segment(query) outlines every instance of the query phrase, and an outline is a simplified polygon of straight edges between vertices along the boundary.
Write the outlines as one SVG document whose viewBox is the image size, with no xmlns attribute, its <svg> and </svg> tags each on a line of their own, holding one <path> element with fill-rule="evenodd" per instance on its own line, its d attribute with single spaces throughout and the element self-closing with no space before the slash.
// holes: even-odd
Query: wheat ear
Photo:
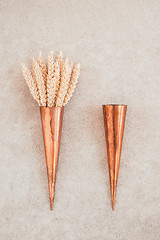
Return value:
<svg viewBox="0 0 160 240">
<path fill-rule="evenodd" d="M 80 72 L 80 64 L 77 64 L 74 68 L 73 70 L 71 79 L 69 85 L 66 96 L 65 95 L 63 106 L 64 106 L 68 103 L 72 96 L 77 84 Z"/>
<path fill-rule="evenodd" d="M 63 57 L 63 52 L 62 54 L 61 50 L 57 56 L 56 61 L 57 59 L 59 66 L 60 64 L 60 69 L 62 67 Z"/>
<path fill-rule="evenodd" d="M 35 59 L 33 57 L 33 64 L 36 78 L 37 86 L 39 91 L 40 101 L 40 106 L 46 106 L 46 91 L 44 82 L 40 66 L 39 65 Z"/>
<path fill-rule="evenodd" d="M 39 94 L 38 90 L 37 85 L 31 74 L 31 73 L 28 69 L 24 64 L 21 64 L 21 68 L 22 68 L 23 75 L 30 90 L 31 94 L 33 97 L 38 103 L 39 105 Z"/>
<path fill-rule="evenodd" d="M 63 106 L 63 102 L 66 94 L 67 92 L 69 82 L 71 74 L 72 69 L 70 64 L 69 63 L 67 58 L 66 60 L 63 64 L 62 62 L 62 70 L 61 74 L 60 87 L 59 87 L 57 99 L 56 104 L 57 107 L 61 107 Z"/>
<path fill-rule="evenodd" d="M 54 67 L 55 71 L 54 75 L 56 84 L 56 89 L 54 103 L 55 105 L 57 97 L 60 84 L 61 73 L 62 69 L 63 57 L 63 53 L 60 51 L 58 55 L 57 55 L 55 67 L 55 69 Z"/>
<path fill-rule="evenodd" d="M 35 65 L 33 61 L 32 62 L 32 74 L 34 81 L 36 84 L 37 85 L 35 71 Z"/>
<path fill-rule="evenodd" d="M 47 76 L 47 70 L 43 57 L 42 59 L 42 54 L 43 53 L 39 52 L 39 56 L 38 61 L 39 61 L 39 65 L 41 68 L 41 70 L 43 78 L 45 85 L 46 88 Z"/>
<path fill-rule="evenodd" d="M 51 107 L 53 106 L 53 102 L 55 90 L 55 85 L 53 80 L 54 74 L 54 65 L 53 52 L 50 52 L 48 59 L 48 69 L 47 84 L 47 106 Z"/>
<path fill-rule="evenodd" d="M 52 96 L 52 106 L 55 106 L 56 101 L 57 97 L 57 93 L 59 88 L 60 80 L 60 64 L 59 66 L 57 59 L 54 64 L 54 77 L 52 79 L 54 90 Z"/>
</svg>

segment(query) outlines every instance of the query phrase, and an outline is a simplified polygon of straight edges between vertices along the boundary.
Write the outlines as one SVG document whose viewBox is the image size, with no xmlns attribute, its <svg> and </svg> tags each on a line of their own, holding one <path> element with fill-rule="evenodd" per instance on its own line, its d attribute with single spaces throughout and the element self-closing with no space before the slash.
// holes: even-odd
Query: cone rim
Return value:
<svg viewBox="0 0 160 240">
<path fill-rule="evenodd" d="M 102 105 L 103 107 L 108 106 L 128 106 L 125 104 L 104 104 Z"/>
<path fill-rule="evenodd" d="M 62 109 L 64 108 L 64 106 L 60 107 L 55 106 L 51 107 L 47 106 L 40 106 L 41 109 L 46 109 L 56 108 L 59 109 L 57 108 Z"/>
</svg>

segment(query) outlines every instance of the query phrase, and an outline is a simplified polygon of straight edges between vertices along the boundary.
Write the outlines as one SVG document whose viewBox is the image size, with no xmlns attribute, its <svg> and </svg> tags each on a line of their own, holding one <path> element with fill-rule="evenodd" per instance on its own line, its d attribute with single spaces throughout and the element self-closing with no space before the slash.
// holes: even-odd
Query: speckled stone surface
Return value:
<svg viewBox="0 0 160 240">
<path fill-rule="evenodd" d="M 160 1 L 155 0 L 120 0 L 116 1 L 108 0 L 94 0 L 44 1 L 6 0 L 0 2 L 0 27 L 1 31 L 0 42 L 0 110 L 1 114 L 0 123 L 0 240 L 44 240 L 49 239 L 64 240 L 160 240 L 160 150 L 159 146 L 160 138 L 160 7 Z M 62 50 L 68 59 L 81 63 L 81 74 L 79 83 L 73 98 L 65 108 L 59 165 L 54 206 L 54 210 L 50 212 L 44 150 L 39 108 L 31 96 L 23 78 L 20 67 L 21 61 L 31 68 L 31 58 L 38 55 L 40 49 L 46 59 L 50 50 Z M 109 103 L 124 103 L 128 105 L 126 124 L 118 184 L 115 211 L 111 209 L 107 156 L 104 133 L 102 109 L 101 105 Z"/>
</svg>

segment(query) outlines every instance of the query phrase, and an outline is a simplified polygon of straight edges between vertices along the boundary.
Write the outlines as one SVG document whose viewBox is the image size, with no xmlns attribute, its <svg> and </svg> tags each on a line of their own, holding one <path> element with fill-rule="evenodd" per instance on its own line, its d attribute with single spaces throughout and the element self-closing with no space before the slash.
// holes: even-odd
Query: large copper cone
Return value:
<svg viewBox="0 0 160 240">
<path fill-rule="evenodd" d="M 108 160 L 110 177 L 111 198 L 112 200 L 112 209 L 114 210 L 115 199 L 116 195 L 116 190 L 118 177 L 120 161 L 122 145 L 124 128 L 125 124 L 125 119 L 126 115 L 127 105 L 103 105 L 104 122 L 106 139 L 107 149 Z"/>
<path fill-rule="evenodd" d="M 63 115 L 63 107 L 40 107 L 41 118 L 42 124 L 42 128 L 44 141 L 46 160 L 46 162 L 48 177 L 49 192 L 50 198 L 50 205 L 51 211 L 53 208 L 53 202 L 55 191 L 56 176 L 58 163 L 59 155 L 60 144 L 61 134 Z"/>
</svg>

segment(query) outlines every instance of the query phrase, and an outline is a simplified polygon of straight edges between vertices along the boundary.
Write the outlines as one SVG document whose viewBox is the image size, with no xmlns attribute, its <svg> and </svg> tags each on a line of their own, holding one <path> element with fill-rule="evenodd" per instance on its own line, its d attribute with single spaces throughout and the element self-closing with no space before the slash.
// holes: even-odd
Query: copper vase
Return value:
<svg viewBox="0 0 160 240">
<path fill-rule="evenodd" d="M 112 201 L 112 209 L 114 210 L 115 199 L 116 195 L 116 190 L 118 177 L 120 161 L 122 145 L 124 128 L 125 124 L 125 119 L 126 115 L 127 105 L 103 105 L 104 124 L 107 148 L 108 161 L 110 178 L 111 197 Z"/>
<path fill-rule="evenodd" d="M 46 161 L 47 170 L 48 178 L 49 191 L 50 199 L 50 205 L 51 211 L 53 208 L 53 203 L 55 191 L 55 187 L 57 170 L 59 155 L 60 146 L 61 134 L 62 127 L 63 113 L 64 108 L 62 107 L 40 107 L 41 119 L 42 123 L 42 127 L 44 142 Z"/>
</svg>

